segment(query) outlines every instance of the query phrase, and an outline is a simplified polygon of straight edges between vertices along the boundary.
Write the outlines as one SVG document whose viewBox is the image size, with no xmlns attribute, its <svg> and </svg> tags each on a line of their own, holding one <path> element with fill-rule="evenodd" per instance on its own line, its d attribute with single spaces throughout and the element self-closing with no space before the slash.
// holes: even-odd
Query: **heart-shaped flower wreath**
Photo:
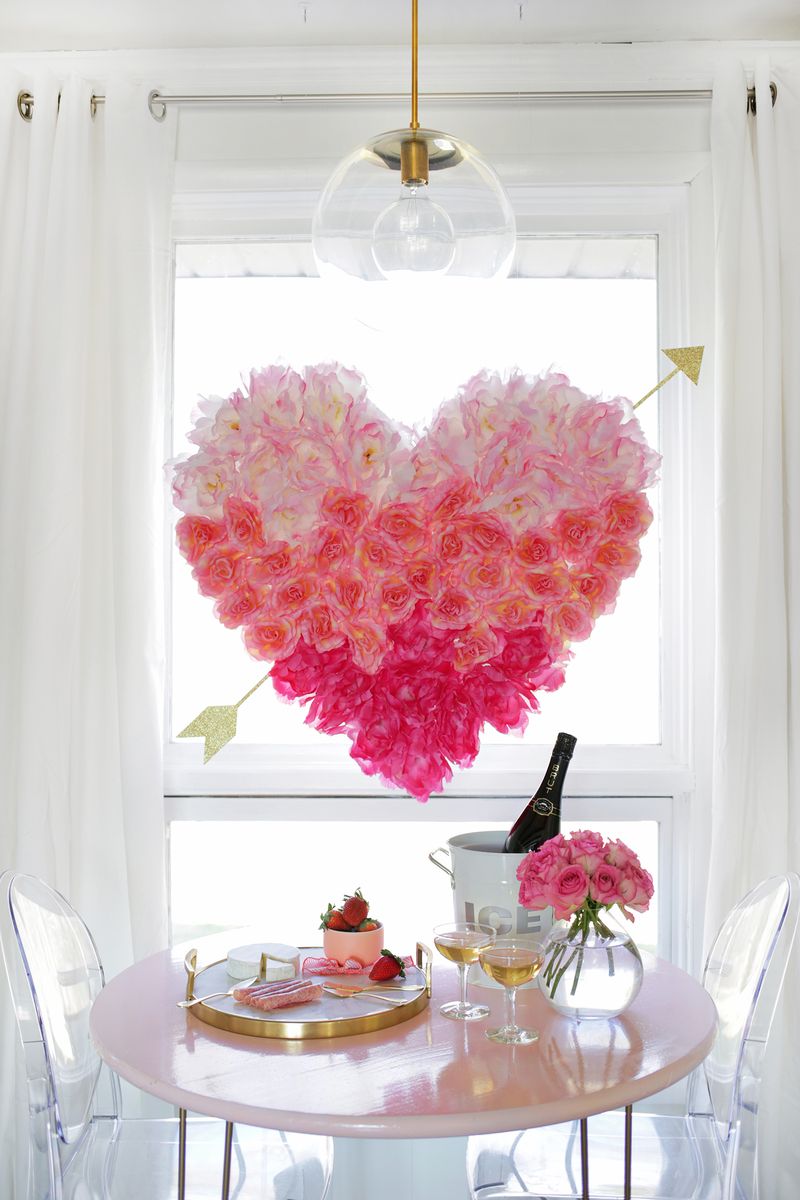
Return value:
<svg viewBox="0 0 800 1200">
<path fill-rule="evenodd" d="M 647 445 L 627 401 L 591 398 L 554 373 L 537 379 L 481 373 L 440 409 L 430 429 L 420 437 L 387 418 L 369 402 L 362 376 L 335 364 L 296 371 L 275 366 L 251 373 L 247 388 L 204 402 L 191 438 L 200 450 L 175 466 L 173 492 L 179 510 L 178 543 L 203 594 L 214 598 L 217 617 L 227 627 L 241 627 L 249 654 L 272 663 L 272 682 L 280 696 L 310 702 L 306 720 L 324 733 L 347 733 L 360 768 L 425 800 L 452 776 L 451 764 L 468 767 L 478 754 L 480 730 L 486 721 L 502 732 L 524 729 L 538 691 L 560 687 L 571 643 L 588 637 L 598 616 L 612 610 L 621 581 L 634 573 L 641 557 L 638 544 L 653 516 L 642 490 L 653 483 L 659 458 Z"/>
</svg>

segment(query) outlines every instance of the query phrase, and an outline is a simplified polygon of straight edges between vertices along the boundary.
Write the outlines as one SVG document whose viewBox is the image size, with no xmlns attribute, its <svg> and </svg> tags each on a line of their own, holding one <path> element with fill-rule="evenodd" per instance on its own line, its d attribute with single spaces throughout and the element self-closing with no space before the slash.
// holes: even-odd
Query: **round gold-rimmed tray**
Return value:
<svg viewBox="0 0 800 1200">
<path fill-rule="evenodd" d="M 379 995 L 344 998 L 325 993 L 320 1000 L 290 1008 L 264 1012 L 237 1002 L 230 996 L 221 996 L 194 1005 L 185 1011 L 205 1023 L 222 1030 L 249 1036 L 295 1040 L 350 1036 L 386 1029 L 408 1020 L 426 1008 L 430 999 L 431 953 L 427 945 L 416 943 L 416 965 L 406 967 L 406 978 L 392 981 L 406 986 L 417 985 L 416 991 L 393 991 L 390 982 L 382 989 L 393 1000 L 401 1000 L 401 1004 L 382 1003 Z M 229 989 L 236 982 L 227 974 L 225 958 L 197 970 L 196 951 L 190 951 L 185 958 L 187 977 L 186 999 Z M 303 975 L 310 982 L 358 987 L 372 984 L 365 975 L 329 976 Z M 322 957 L 322 949 L 303 947 L 300 957 Z"/>
</svg>

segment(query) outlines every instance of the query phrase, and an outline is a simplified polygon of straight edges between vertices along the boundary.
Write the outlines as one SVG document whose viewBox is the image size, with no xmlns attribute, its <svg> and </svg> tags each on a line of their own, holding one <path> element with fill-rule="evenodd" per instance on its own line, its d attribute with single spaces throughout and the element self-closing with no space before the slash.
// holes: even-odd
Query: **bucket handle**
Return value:
<svg viewBox="0 0 800 1200">
<path fill-rule="evenodd" d="M 436 857 L 437 854 L 446 854 L 450 860 L 450 851 L 445 847 L 439 847 L 431 852 L 428 856 L 429 860 L 438 868 L 444 872 L 449 876 L 452 888 L 455 888 L 455 879 L 454 874 L 451 868 L 438 860 Z"/>
</svg>

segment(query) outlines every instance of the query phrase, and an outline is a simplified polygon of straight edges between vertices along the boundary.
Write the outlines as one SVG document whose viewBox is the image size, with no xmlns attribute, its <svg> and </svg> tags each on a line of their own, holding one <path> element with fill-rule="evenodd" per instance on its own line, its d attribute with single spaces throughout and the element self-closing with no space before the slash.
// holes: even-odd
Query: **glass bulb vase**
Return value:
<svg viewBox="0 0 800 1200">
<path fill-rule="evenodd" d="M 607 914 L 581 912 L 577 912 L 569 924 L 560 922 L 552 927 L 545 940 L 544 961 L 539 978 L 539 988 L 547 1003 L 560 1014 L 582 1020 L 614 1017 L 623 1012 L 634 1000 L 641 986 L 643 974 L 642 960 L 636 944 L 627 932 L 607 921 Z"/>
</svg>

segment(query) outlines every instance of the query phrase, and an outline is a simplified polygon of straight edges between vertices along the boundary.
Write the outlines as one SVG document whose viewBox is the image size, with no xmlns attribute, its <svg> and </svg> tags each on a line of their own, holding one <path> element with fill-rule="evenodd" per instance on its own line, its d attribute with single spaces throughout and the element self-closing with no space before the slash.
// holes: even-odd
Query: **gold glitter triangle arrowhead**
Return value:
<svg viewBox="0 0 800 1200">
<path fill-rule="evenodd" d="M 681 371 L 690 379 L 693 384 L 697 385 L 701 368 L 704 350 L 704 346 L 691 346 L 681 348 L 663 349 L 662 353 Z"/>
<path fill-rule="evenodd" d="M 204 737 L 205 741 L 204 750 L 204 765 L 209 760 L 235 737 L 237 729 L 237 705 L 230 706 L 212 706 L 206 708 L 177 735 L 180 738 Z"/>
</svg>

